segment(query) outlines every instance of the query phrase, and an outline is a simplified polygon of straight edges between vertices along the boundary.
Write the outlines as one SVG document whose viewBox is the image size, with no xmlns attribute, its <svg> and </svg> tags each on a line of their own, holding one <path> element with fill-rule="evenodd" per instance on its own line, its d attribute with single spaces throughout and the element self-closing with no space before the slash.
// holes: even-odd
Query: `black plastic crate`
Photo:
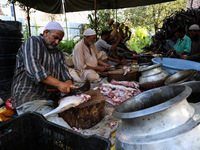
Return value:
<svg viewBox="0 0 200 150">
<path fill-rule="evenodd" d="M 33 112 L 29 112 L 31 113 L 26 113 L 4 123 L 0 124 L 0 149 L 3 150 L 32 150 L 110 150 L 111 145 L 109 140 L 99 136 L 94 135 L 90 136 L 86 136 L 78 133 L 72 130 L 70 130 L 55 124 L 48 121 L 40 114 Z"/>
</svg>

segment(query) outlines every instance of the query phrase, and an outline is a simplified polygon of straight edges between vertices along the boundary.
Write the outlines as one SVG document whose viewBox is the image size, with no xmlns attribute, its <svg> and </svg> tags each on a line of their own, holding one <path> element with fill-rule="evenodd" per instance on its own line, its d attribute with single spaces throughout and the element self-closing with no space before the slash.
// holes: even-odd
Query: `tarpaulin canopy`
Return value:
<svg viewBox="0 0 200 150">
<path fill-rule="evenodd" d="M 64 12 L 71 12 L 84 11 L 93 10 L 98 9 L 96 10 L 103 9 L 113 9 L 124 8 L 140 6 L 148 5 L 153 4 L 161 3 L 171 1 L 175 1 L 173 0 L 63 0 L 64 2 L 65 7 L 65 11 Z M 62 0 L 17 0 L 25 5 L 30 7 L 44 12 L 56 14 L 63 13 L 63 6 Z"/>
</svg>

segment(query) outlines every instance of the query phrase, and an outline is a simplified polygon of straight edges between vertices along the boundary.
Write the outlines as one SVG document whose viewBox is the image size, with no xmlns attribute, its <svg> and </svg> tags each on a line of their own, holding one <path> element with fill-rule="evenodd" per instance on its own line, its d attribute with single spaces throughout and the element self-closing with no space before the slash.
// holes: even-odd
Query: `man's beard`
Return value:
<svg viewBox="0 0 200 150">
<path fill-rule="evenodd" d="M 45 45 L 47 48 L 48 49 L 53 50 L 51 49 L 55 49 L 56 45 L 55 47 L 52 46 L 50 42 L 48 37 L 44 37 L 43 40 L 45 44 Z"/>
<path fill-rule="evenodd" d="M 192 41 L 194 41 L 198 39 L 199 35 L 198 34 L 194 35 L 196 36 L 190 37 Z"/>
<path fill-rule="evenodd" d="M 89 46 L 90 46 L 94 44 L 92 41 L 90 41 L 88 42 Z"/>
</svg>

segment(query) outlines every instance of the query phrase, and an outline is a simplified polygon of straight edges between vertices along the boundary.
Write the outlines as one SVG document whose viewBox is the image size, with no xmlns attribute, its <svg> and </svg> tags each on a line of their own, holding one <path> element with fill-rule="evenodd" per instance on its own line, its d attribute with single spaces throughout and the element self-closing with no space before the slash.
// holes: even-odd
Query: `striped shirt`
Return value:
<svg viewBox="0 0 200 150">
<path fill-rule="evenodd" d="M 35 100 L 44 100 L 49 99 L 51 92 L 46 92 L 47 89 L 52 87 L 48 85 L 39 82 L 43 80 L 49 75 L 61 81 L 72 80 L 72 78 L 68 71 L 68 67 L 65 61 L 63 54 L 60 50 L 56 49 L 51 50 L 47 49 L 43 42 L 43 40 L 42 35 L 38 36 L 33 36 L 27 39 L 22 45 L 19 49 L 17 54 L 16 57 L 16 65 L 11 91 L 12 96 L 13 100 L 13 108 L 15 108 L 26 102 L 32 101 Z"/>
</svg>

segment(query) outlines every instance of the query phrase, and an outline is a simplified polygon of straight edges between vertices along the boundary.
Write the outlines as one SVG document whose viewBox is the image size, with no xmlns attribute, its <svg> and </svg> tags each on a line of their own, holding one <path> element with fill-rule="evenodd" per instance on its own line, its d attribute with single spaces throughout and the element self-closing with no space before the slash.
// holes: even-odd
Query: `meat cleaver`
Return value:
<svg viewBox="0 0 200 150">
<path fill-rule="evenodd" d="M 70 88 L 70 92 L 64 95 L 64 96 L 75 95 L 79 95 L 86 92 L 90 90 L 90 82 L 87 80 L 83 86 L 76 89 L 77 88 Z M 58 89 L 47 89 L 47 92 L 51 92 L 60 91 Z"/>
<path fill-rule="evenodd" d="M 70 93 L 66 94 L 69 95 L 79 95 L 86 92 L 90 90 L 90 82 L 87 80 L 83 86 L 79 88 L 75 89 L 77 88 L 70 88 Z"/>
</svg>

